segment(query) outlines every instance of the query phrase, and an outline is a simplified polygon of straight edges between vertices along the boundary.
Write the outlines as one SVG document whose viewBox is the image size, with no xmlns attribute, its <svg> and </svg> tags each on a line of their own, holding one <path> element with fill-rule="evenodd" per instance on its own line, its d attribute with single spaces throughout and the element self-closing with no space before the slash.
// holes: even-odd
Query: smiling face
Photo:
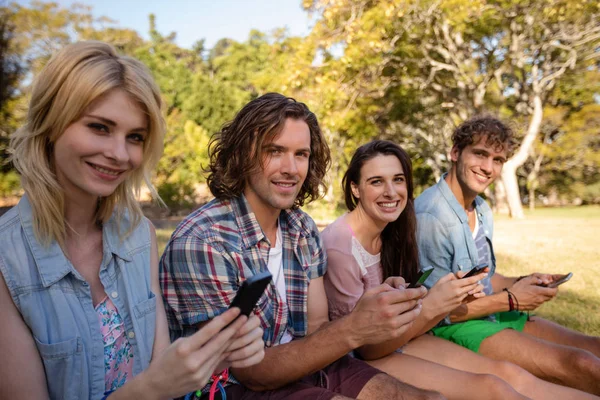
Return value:
<svg viewBox="0 0 600 400">
<path fill-rule="evenodd" d="M 54 143 L 53 160 L 58 181 L 64 190 L 67 199 L 84 199 L 88 196 L 90 201 L 111 195 L 130 173 L 139 167 L 143 160 L 143 144 L 148 131 L 147 120 L 143 112 L 127 93 L 119 89 L 114 89 L 90 105 L 84 112 L 81 118 L 69 125 L 62 135 Z"/>
<path fill-rule="evenodd" d="M 473 144 L 466 146 L 461 152 L 455 145 L 452 149 L 451 154 L 451 158 L 454 163 L 453 167 L 459 184 L 464 193 L 464 197 L 475 196 L 481 193 L 501 174 L 502 168 L 507 159 L 507 154 L 506 145 L 501 148 L 486 143 L 487 136 L 482 136 L 476 139 Z"/>
<path fill-rule="evenodd" d="M 357 208 L 359 208 L 376 223 L 385 225 L 396 220 L 405 208 L 407 201 L 407 185 L 406 178 L 400 161 L 395 155 L 378 155 L 364 163 L 360 171 L 360 180 L 358 184 L 351 182 L 352 193 L 358 200 Z"/>
<path fill-rule="evenodd" d="M 262 150 L 263 155 L 262 168 L 250 176 L 244 190 L 244 194 L 255 214 L 264 214 L 275 215 L 284 209 L 288 209 L 292 207 L 300 191 L 308 173 L 309 159 L 311 151 L 311 143 L 309 127 L 304 121 L 288 118 L 285 122 L 283 129 L 272 141 L 264 144 Z"/>
</svg>

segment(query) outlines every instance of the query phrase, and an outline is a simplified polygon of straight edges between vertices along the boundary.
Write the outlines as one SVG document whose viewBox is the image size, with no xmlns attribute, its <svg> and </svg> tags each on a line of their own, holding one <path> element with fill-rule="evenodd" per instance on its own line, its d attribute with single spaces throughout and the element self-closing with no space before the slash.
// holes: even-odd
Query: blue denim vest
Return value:
<svg viewBox="0 0 600 400">
<path fill-rule="evenodd" d="M 434 270 L 425 283 L 428 288 L 432 286 L 442 277 L 451 272 L 468 271 L 479 263 L 479 255 L 469 225 L 467 214 L 454 195 L 445 180 L 446 174 L 444 174 L 438 183 L 424 191 L 415 201 L 415 208 L 417 219 L 417 240 L 419 248 L 419 260 L 422 267 L 433 266 Z M 496 265 L 492 243 L 493 229 L 493 214 L 490 208 L 483 198 L 477 196 L 475 200 L 475 210 L 482 230 L 490 247 L 491 260 L 490 271 L 487 278 L 481 281 L 487 294 L 493 294 L 490 279 L 494 273 Z M 450 323 L 448 318 L 445 323 Z"/>
<path fill-rule="evenodd" d="M 19 203 L 0 218 L 0 269 L 14 303 L 31 331 L 44 366 L 49 393 L 52 400 L 101 399 L 105 389 L 104 345 L 97 314 L 93 305 L 89 285 L 72 266 L 57 243 L 53 241 L 47 249 L 36 240 L 33 231 L 31 205 L 24 195 Z M 151 244 L 148 224 L 145 219 L 123 242 L 119 240 L 116 223 L 113 216 L 103 227 L 103 257 L 99 275 L 106 292 L 117 308 L 124 322 L 128 338 L 134 353 L 133 374 L 137 374 L 149 366 L 155 334 L 156 296 L 151 292 L 150 253 Z M 121 229 L 127 229 L 129 220 L 125 218 L 120 221 Z"/>
</svg>

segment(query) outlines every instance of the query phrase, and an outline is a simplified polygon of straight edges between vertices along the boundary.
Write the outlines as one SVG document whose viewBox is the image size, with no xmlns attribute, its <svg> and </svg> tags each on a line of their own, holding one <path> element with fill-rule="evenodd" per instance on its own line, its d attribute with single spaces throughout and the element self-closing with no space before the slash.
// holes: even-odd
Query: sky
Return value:
<svg viewBox="0 0 600 400">
<path fill-rule="evenodd" d="M 106 16 L 118 22 L 118 26 L 137 30 L 143 37 L 148 38 L 148 14 L 155 13 L 158 31 L 165 35 L 175 31 L 177 35 L 176 43 L 182 47 L 190 48 L 195 41 L 204 38 L 206 47 L 211 48 L 220 38 L 229 38 L 243 42 L 252 28 L 268 33 L 276 28 L 287 27 L 289 34 L 296 36 L 306 36 L 315 21 L 301 8 L 301 0 L 157 0 L 78 0 L 79 3 L 93 6 L 93 16 Z M 53 0 L 62 6 L 69 7 L 75 0 Z M 18 0 L 23 4 L 29 4 L 28 0 Z"/>
</svg>

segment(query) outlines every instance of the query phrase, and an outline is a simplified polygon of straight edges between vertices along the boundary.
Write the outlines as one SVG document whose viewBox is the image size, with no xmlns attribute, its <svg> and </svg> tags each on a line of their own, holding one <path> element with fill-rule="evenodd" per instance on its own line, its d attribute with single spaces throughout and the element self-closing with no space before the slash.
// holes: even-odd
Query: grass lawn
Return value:
<svg viewBox="0 0 600 400">
<path fill-rule="evenodd" d="M 494 248 L 497 259 L 497 271 L 508 276 L 518 276 L 536 272 L 561 273 L 573 272 L 574 276 L 571 280 L 560 287 L 559 293 L 554 300 L 545 304 L 537 310 L 536 314 L 557 322 L 563 325 L 588 334 L 600 336 L 600 207 L 596 206 L 584 207 L 541 209 L 526 213 L 528 218 L 521 220 L 513 220 L 499 216 L 495 219 Z M 162 252 L 173 230 L 157 229 L 159 251 Z"/>
<path fill-rule="evenodd" d="M 524 275 L 533 272 L 566 273 L 573 272 L 573 278 L 560 287 L 559 293 L 555 299 L 545 304 L 537 310 L 536 314 L 582 332 L 600 337 L 600 207 L 590 207 L 542 209 L 527 213 L 527 218 L 519 221 L 502 218 L 496 218 L 494 237 L 494 247 L 497 258 L 497 272 L 511 276 Z"/>
</svg>

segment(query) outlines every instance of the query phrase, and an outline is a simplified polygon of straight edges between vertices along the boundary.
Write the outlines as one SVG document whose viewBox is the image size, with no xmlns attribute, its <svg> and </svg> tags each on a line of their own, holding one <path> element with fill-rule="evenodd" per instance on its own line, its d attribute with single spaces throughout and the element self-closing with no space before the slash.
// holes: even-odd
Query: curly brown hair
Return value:
<svg viewBox="0 0 600 400">
<path fill-rule="evenodd" d="M 262 168 L 263 146 L 273 140 L 282 130 L 288 118 L 304 121 L 310 129 L 311 149 L 308 173 L 293 207 L 301 207 L 307 200 L 309 202 L 319 198 L 326 188 L 323 179 L 330 164 L 330 150 L 322 133 L 316 115 L 303 103 L 277 93 L 267 93 L 246 104 L 231 121 L 225 124 L 221 130 L 212 137 L 209 146 L 210 165 L 206 169 L 209 174 L 207 181 L 211 193 L 218 199 L 229 199 L 237 197 L 243 193 L 248 178 L 257 170 Z"/>
<path fill-rule="evenodd" d="M 452 136 L 453 146 L 456 146 L 460 153 L 466 147 L 478 142 L 482 137 L 486 137 L 486 145 L 493 147 L 498 151 L 505 149 L 507 150 L 507 157 L 511 156 L 516 146 L 516 142 L 513 131 L 509 126 L 493 116 L 484 115 L 474 117 L 464 122 L 456 128 Z"/>
</svg>

